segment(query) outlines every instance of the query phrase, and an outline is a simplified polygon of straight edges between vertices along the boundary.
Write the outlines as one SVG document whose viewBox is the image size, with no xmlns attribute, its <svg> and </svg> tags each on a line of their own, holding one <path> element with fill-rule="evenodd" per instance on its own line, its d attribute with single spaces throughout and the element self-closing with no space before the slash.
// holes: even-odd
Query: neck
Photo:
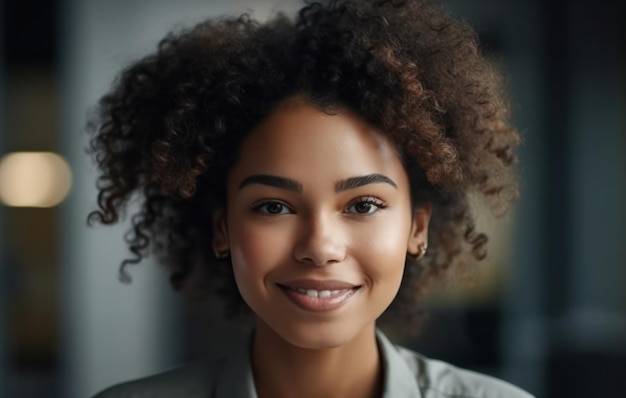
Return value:
<svg viewBox="0 0 626 398">
<path fill-rule="evenodd" d="M 261 321 L 258 321 L 253 343 L 252 360 L 255 382 L 258 398 L 307 397 L 340 397 L 373 398 L 382 396 L 382 366 L 377 346 L 374 325 L 366 329 L 349 342 L 339 347 L 316 349 L 301 348 L 290 344 Z"/>
</svg>

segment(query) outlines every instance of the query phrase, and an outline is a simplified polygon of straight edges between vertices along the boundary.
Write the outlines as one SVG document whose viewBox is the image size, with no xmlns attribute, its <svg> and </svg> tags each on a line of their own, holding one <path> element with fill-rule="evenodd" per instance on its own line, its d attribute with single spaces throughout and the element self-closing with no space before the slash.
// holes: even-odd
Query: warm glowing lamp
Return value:
<svg viewBox="0 0 626 398">
<path fill-rule="evenodd" d="M 49 152 L 15 152 L 7 155 L 0 160 L 0 199 L 5 205 L 15 207 L 52 207 L 61 202 L 68 195 L 71 185 L 71 172 L 67 162 L 59 155 Z"/>
</svg>

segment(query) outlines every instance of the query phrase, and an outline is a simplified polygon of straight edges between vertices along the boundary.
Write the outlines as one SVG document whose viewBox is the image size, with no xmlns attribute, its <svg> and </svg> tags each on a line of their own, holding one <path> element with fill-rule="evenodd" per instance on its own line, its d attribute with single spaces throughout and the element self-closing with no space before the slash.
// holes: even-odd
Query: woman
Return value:
<svg viewBox="0 0 626 398">
<path fill-rule="evenodd" d="M 510 172 L 519 138 L 510 124 L 497 73 L 479 54 L 473 31 L 431 4 L 416 1 L 340 1 L 305 6 L 294 23 L 281 15 L 263 25 L 244 17 L 206 22 L 164 38 L 157 51 L 127 68 L 101 103 L 98 117 L 92 125 L 92 148 L 102 173 L 99 180 L 99 210 L 91 216 L 104 224 L 116 223 L 127 202 L 138 193 L 143 204 L 134 219 L 128 246 L 135 255 L 121 267 L 135 263 L 153 249 L 171 269 L 173 286 L 185 290 L 193 270 L 201 267 L 214 289 L 225 296 L 229 313 L 251 312 L 254 327 L 249 340 L 225 356 L 107 389 L 97 397 L 165 396 L 177 397 L 528 397 L 526 393 L 504 382 L 436 361 L 391 344 L 375 324 L 384 312 L 392 322 L 415 321 L 418 295 L 431 279 L 485 257 L 487 236 L 475 231 L 467 193 L 478 194 L 500 215 L 517 194 Z"/>
</svg>

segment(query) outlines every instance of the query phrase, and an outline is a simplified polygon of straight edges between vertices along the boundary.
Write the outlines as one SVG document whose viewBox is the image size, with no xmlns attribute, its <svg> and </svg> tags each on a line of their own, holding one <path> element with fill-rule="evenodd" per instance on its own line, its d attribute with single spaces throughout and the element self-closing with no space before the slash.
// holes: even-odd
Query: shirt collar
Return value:
<svg viewBox="0 0 626 398">
<path fill-rule="evenodd" d="M 257 398 L 252 369 L 251 364 L 251 353 L 253 334 L 251 334 L 246 340 L 244 344 L 239 344 L 239 347 L 235 348 L 232 355 L 229 355 L 216 381 L 215 398 Z"/>
<path fill-rule="evenodd" d="M 411 370 L 405 359 L 398 350 L 379 329 L 376 333 L 379 351 L 383 362 L 384 375 L 383 384 L 383 398 L 421 398 L 422 396 L 417 381 L 415 372 Z"/>
<path fill-rule="evenodd" d="M 384 375 L 383 384 L 383 398 L 422 398 L 415 375 L 397 349 L 381 331 L 377 330 L 376 334 L 379 351 L 383 362 Z M 226 361 L 217 379 L 216 388 L 216 398 L 257 398 L 251 365 L 251 359 L 252 335 L 244 343 L 240 345 Z"/>
</svg>

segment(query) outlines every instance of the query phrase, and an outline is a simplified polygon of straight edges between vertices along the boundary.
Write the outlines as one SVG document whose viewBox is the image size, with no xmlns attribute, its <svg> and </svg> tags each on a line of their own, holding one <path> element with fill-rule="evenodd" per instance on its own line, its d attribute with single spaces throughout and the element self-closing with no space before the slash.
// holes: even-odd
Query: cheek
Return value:
<svg viewBox="0 0 626 398">
<path fill-rule="evenodd" d="M 241 275 L 245 274 L 260 275 L 270 272 L 278 264 L 284 261 L 284 257 L 288 248 L 289 241 L 287 238 L 288 234 L 281 232 L 283 228 L 279 228 L 247 222 L 244 220 L 234 220 L 232 228 L 229 234 L 232 260 L 235 273 Z"/>
<path fill-rule="evenodd" d="M 406 258 L 408 236 L 410 229 L 410 222 L 399 217 L 393 220 L 385 219 L 384 222 L 378 223 L 375 228 L 364 228 L 360 230 L 354 242 L 355 253 L 359 256 L 359 262 L 365 266 L 370 277 L 375 282 L 385 281 L 395 284 L 401 280 Z"/>
</svg>

